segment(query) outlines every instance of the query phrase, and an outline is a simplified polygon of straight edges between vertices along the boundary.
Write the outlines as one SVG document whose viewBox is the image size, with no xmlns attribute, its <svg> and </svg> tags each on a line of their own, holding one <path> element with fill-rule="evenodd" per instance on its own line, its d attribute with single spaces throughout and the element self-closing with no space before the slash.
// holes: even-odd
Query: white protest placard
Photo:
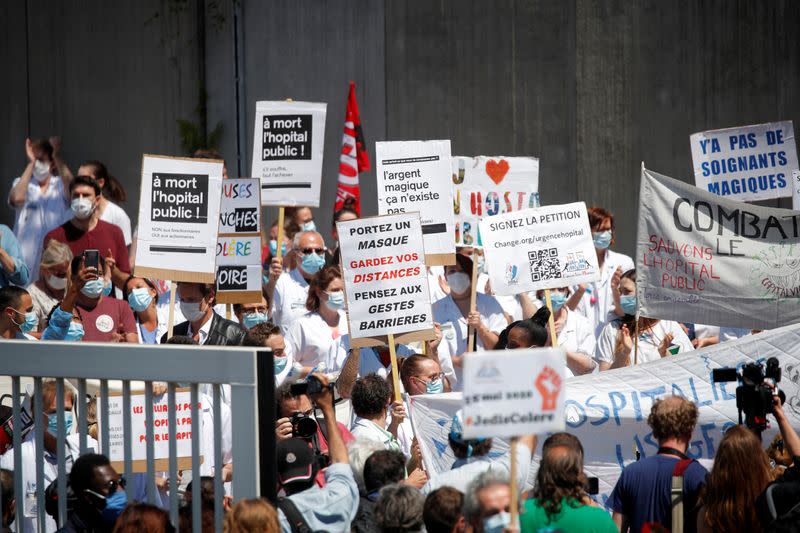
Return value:
<svg viewBox="0 0 800 533">
<path fill-rule="evenodd" d="M 215 276 L 216 243 L 219 221 L 223 161 L 215 160 L 165 157 L 145 154 L 143 158 L 135 268 L 135 275 L 175 281 L 213 283 Z"/>
<path fill-rule="evenodd" d="M 791 172 L 799 167 L 792 121 L 777 122 L 708 131 L 692 134 L 690 140 L 696 186 L 705 191 L 743 201 L 759 200 L 792 196 Z"/>
<path fill-rule="evenodd" d="M 219 237 L 217 243 L 216 259 L 217 269 L 217 302 L 222 303 L 243 303 L 260 302 L 262 281 L 261 254 L 260 215 L 261 209 L 259 180 L 254 178 L 243 178 L 239 179 L 228 179 L 223 182 L 220 216 Z"/>
<path fill-rule="evenodd" d="M 510 295 L 542 289 L 556 288 L 599 280 L 599 270 L 586 208 L 583 202 L 546 206 L 503 214 L 483 219 L 479 224 L 491 286 L 497 295 Z"/>
<path fill-rule="evenodd" d="M 636 461 L 635 450 L 644 458 L 658 454 L 658 445 L 647 422 L 653 401 L 671 394 L 683 395 L 698 406 L 699 417 L 686 455 L 699 461 L 709 468 L 726 430 L 739 422 L 735 396 L 737 382 L 711 382 L 711 370 L 724 367 L 737 367 L 744 363 L 763 362 L 770 357 L 777 357 L 783 372 L 783 379 L 777 384 L 786 395 L 784 410 L 794 428 L 800 426 L 800 326 L 793 325 L 640 365 L 565 379 L 564 406 L 565 430 L 579 438 L 585 447 L 584 470 L 586 475 L 599 477 L 600 503 L 605 505 L 623 468 Z M 459 393 L 410 396 L 411 418 L 429 475 L 450 470 L 455 460 L 447 438 L 452 417 L 464 404 L 465 398 Z M 496 457 L 509 449 L 506 441 L 494 439 L 490 457 Z M 769 443 L 778 431 L 773 416 L 767 416 L 772 426 L 763 433 L 762 442 Z M 531 466 L 528 482 L 532 484 L 538 469 L 538 453 Z"/>
<path fill-rule="evenodd" d="M 261 101 L 256 103 L 252 168 L 252 177 L 260 179 L 262 192 L 261 197 L 262 205 L 283 206 L 301 206 L 318 207 L 319 203 L 327 103 L 319 103 L 288 101 Z"/>
<path fill-rule="evenodd" d="M 433 329 L 433 321 L 428 283 L 424 259 L 425 255 L 419 214 L 415 213 L 364 218 L 337 223 L 349 320 L 351 341 L 357 339 Z"/>
<path fill-rule="evenodd" d="M 463 434 L 465 438 L 498 437 L 509 437 L 564 430 L 564 396 L 562 386 L 565 374 L 566 353 L 561 348 L 541 348 L 495 352 L 490 351 L 471 354 L 464 359 L 463 377 L 464 381 Z"/>
<path fill-rule="evenodd" d="M 793 195 L 793 203 L 792 207 L 795 211 L 800 210 L 800 170 L 794 170 L 792 173 Z"/>
<path fill-rule="evenodd" d="M 636 260 L 638 305 L 640 314 L 647 317 L 749 329 L 770 329 L 800 321 L 800 212 L 754 205 L 719 197 L 685 183 L 642 168 Z"/>
<path fill-rule="evenodd" d="M 455 264 L 454 222 L 451 171 L 450 140 L 429 141 L 404 141 L 376 142 L 376 173 L 378 188 L 378 210 L 381 215 L 418 212 L 421 220 L 426 255 L 425 260 L 427 265 Z"/>
<path fill-rule="evenodd" d="M 539 159 L 532 157 L 522 157 L 488 156 L 468 157 L 458 156 L 452 158 L 452 174 L 454 201 L 455 227 L 456 246 L 482 246 L 481 240 L 478 234 L 478 223 L 482 218 L 539 206 Z"/>
<path fill-rule="evenodd" d="M 177 448 L 178 468 L 191 468 L 192 439 L 191 396 L 189 389 L 178 389 L 175 396 L 176 418 L 176 425 L 173 429 L 169 425 L 167 394 L 153 397 L 153 438 L 155 466 L 157 472 L 169 470 L 169 438 L 174 436 Z M 126 438 L 131 444 L 132 472 L 147 472 L 147 429 L 145 412 L 146 402 L 144 392 L 132 392 L 130 396 L 130 415 L 132 434 L 128 435 L 124 434 L 123 417 L 123 396 L 118 393 L 109 393 L 109 450 L 102 452 L 109 457 L 113 467 L 119 471 L 124 470 L 124 447 Z M 101 420 L 100 411 L 101 402 L 98 400 L 98 420 Z M 202 432 L 202 417 L 198 424 Z M 202 413 L 202 406 L 198 404 L 199 413 Z M 202 454 L 202 438 L 200 441 Z"/>
</svg>

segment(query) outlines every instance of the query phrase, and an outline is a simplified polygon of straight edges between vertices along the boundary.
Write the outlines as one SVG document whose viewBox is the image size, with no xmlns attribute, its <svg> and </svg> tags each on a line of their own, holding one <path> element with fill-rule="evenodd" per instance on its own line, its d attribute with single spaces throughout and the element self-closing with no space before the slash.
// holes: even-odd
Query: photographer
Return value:
<svg viewBox="0 0 800 533">
<path fill-rule="evenodd" d="M 318 420 L 311 400 L 307 394 L 296 395 L 292 393 L 291 387 L 293 383 L 299 383 L 299 380 L 288 380 L 276 389 L 277 410 L 276 435 L 278 442 L 294 437 L 302 438 L 317 453 L 327 457 L 329 453 L 329 429 L 330 425 L 328 419 Z M 343 424 L 336 422 L 336 426 L 346 445 L 355 440 L 352 434 Z M 325 482 L 323 473 L 319 471 L 318 482 L 323 487 Z"/>
<path fill-rule="evenodd" d="M 309 391 L 311 398 L 322 412 L 328 428 L 333 428 L 328 434 L 330 465 L 325 471 L 325 487 L 321 488 L 314 483 L 321 466 L 317 457 L 304 439 L 292 438 L 280 440 L 277 447 L 277 462 L 278 480 L 287 497 L 278 501 L 279 521 L 283 532 L 306 530 L 315 531 L 341 532 L 350 531 L 350 525 L 357 512 L 359 499 L 358 488 L 348 461 L 348 456 L 344 441 L 336 423 L 332 388 L 324 375 L 316 373 L 310 376 L 322 385 L 322 390 L 316 393 Z"/>
</svg>

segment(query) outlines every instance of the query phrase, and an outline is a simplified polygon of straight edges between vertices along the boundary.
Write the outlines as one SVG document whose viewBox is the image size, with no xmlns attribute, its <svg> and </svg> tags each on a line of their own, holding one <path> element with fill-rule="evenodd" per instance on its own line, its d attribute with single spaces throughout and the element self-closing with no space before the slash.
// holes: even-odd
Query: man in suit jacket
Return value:
<svg viewBox="0 0 800 533">
<path fill-rule="evenodd" d="M 179 282 L 177 286 L 180 297 L 180 308 L 183 315 L 187 320 L 174 327 L 173 335 L 184 335 L 192 338 L 199 344 L 203 345 L 230 346 L 240 346 L 246 334 L 245 329 L 235 322 L 226 319 L 214 312 L 215 289 L 213 284 Z M 167 339 L 166 333 L 162 338 L 160 342 L 165 343 Z"/>
</svg>

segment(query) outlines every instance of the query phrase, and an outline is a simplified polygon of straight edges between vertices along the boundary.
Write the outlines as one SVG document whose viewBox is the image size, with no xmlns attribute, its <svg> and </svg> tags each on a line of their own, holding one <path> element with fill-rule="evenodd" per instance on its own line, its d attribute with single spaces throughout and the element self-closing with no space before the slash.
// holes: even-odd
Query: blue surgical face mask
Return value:
<svg viewBox="0 0 800 533">
<path fill-rule="evenodd" d="M 100 278 L 88 281 L 81 289 L 81 293 L 90 298 L 96 298 L 100 296 L 103 292 L 104 288 L 104 280 Z"/>
<path fill-rule="evenodd" d="M 326 293 L 328 296 L 327 302 L 325 302 L 328 307 L 333 310 L 339 310 L 345 308 L 345 302 L 344 293 L 341 291 Z"/>
<path fill-rule="evenodd" d="M 283 372 L 287 365 L 288 361 L 288 357 L 274 357 L 274 370 L 275 376 Z"/>
<path fill-rule="evenodd" d="M 117 520 L 127 505 L 128 501 L 127 498 L 127 494 L 125 490 L 118 490 L 111 495 L 105 498 L 106 505 L 101 514 L 104 520 L 108 524 L 114 524 Z"/>
<path fill-rule="evenodd" d="M 483 524 L 484 533 L 502 533 L 511 523 L 511 518 L 510 513 L 503 511 L 484 519 Z"/>
<path fill-rule="evenodd" d="M 110 281 L 105 284 L 103 290 L 103 295 L 106 296 L 110 295 L 113 286 L 112 285 Z"/>
<path fill-rule="evenodd" d="M 245 328 L 249 330 L 258 324 L 263 323 L 268 321 L 267 313 L 257 312 L 251 312 L 244 315 L 242 322 Z"/>
<path fill-rule="evenodd" d="M 137 312 L 141 312 L 148 308 L 152 302 L 153 299 L 148 288 L 141 287 L 139 288 L 135 288 L 128 294 L 128 302 L 133 311 Z"/>
<path fill-rule="evenodd" d="M 38 317 L 34 311 L 23 313 L 12 308 L 18 315 L 22 315 L 24 319 L 21 323 L 17 323 L 12 317 L 12 320 L 19 328 L 22 333 L 27 333 L 31 331 L 35 328 L 38 323 Z"/>
<path fill-rule="evenodd" d="M 325 261 L 324 255 L 318 255 L 314 252 L 302 256 L 301 265 L 302 270 L 308 274 L 312 275 L 315 274 L 324 267 Z"/>
<path fill-rule="evenodd" d="M 274 240 L 270 240 L 269 244 L 270 256 L 272 257 L 276 257 L 277 253 L 277 240 L 272 239 Z M 281 247 L 281 252 L 282 256 L 286 256 L 286 243 L 284 242 Z"/>
<path fill-rule="evenodd" d="M 426 394 L 438 394 L 444 392 L 444 384 L 443 379 L 439 378 L 426 383 Z"/>
<path fill-rule="evenodd" d="M 316 231 L 316 226 L 313 220 L 313 219 L 302 224 L 301 227 L 302 231 L 307 231 L 305 232 L 312 231 Z"/>
<path fill-rule="evenodd" d="M 81 341 L 85 333 L 82 324 L 75 322 L 71 322 L 63 340 L 68 341 Z"/>
<path fill-rule="evenodd" d="M 57 413 L 53 413 L 48 415 L 48 431 L 51 435 L 56 436 L 58 435 L 58 420 Z M 69 434 L 71 430 L 73 422 L 73 416 L 71 411 L 65 411 L 63 417 L 65 429 L 65 434 Z"/>
<path fill-rule="evenodd" d="M 628 315 L 634 316 L 636 312 L 636 294 L 632 295 L 620 295 L 620 305 L 624 313 Z"/>
<path fill-rule="evenodd" d="M 612 231 L 607 230 L 600 232 L 593 232 L 593 240 L 595 248 L 600 249 L 606 249 L 610 246 L 612 238 Z"/>
<path fill-rule="evenodd" d="M 551 304 L 553 312 L 557 312 L 563 307 L 567 300 L 567 296 L 560 292 L 551 292 L 550 296 Z"/>
</svg>

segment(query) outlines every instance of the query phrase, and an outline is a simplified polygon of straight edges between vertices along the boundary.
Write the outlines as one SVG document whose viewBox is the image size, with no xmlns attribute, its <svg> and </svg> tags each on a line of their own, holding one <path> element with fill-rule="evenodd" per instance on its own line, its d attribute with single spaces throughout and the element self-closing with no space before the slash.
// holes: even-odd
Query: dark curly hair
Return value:
<svg viewBox="0 0 800 533">
<path fill-rule="evenodd" d="M 554 445 L 545 443 L 533 493 L 539 504 L 545 511 L 549 520 L 562 511 L 562 500 L 566 501 L 569 506 L 575 508 L 581 505 L 581 501 L 585 494 L 587 480 L 583 472 L 583 458 L 582 449 L 567 441 L 563 440 Z"/>
<path fill-rule="evenodd" d="M 386 380 L 375 373 L 371 373 L 357 380 L 354 385 L 351 394 L 351 400 L 353 409 L 356 415 L 360 417 L 372 417 L 378 415 L 386 409 L 390 401 L 392 393 L 391 388 Z"/>
<path fill-rule="evenodd" d="M 658 441 L 670 438 L 689 439 L 695 428 L 698 418 L 698 410 L 696 405 L 691 401 L 679 396 L 671 396 L 654 401 L 647 421 L 652 430 L 653 437 Z"/>
</svg>

